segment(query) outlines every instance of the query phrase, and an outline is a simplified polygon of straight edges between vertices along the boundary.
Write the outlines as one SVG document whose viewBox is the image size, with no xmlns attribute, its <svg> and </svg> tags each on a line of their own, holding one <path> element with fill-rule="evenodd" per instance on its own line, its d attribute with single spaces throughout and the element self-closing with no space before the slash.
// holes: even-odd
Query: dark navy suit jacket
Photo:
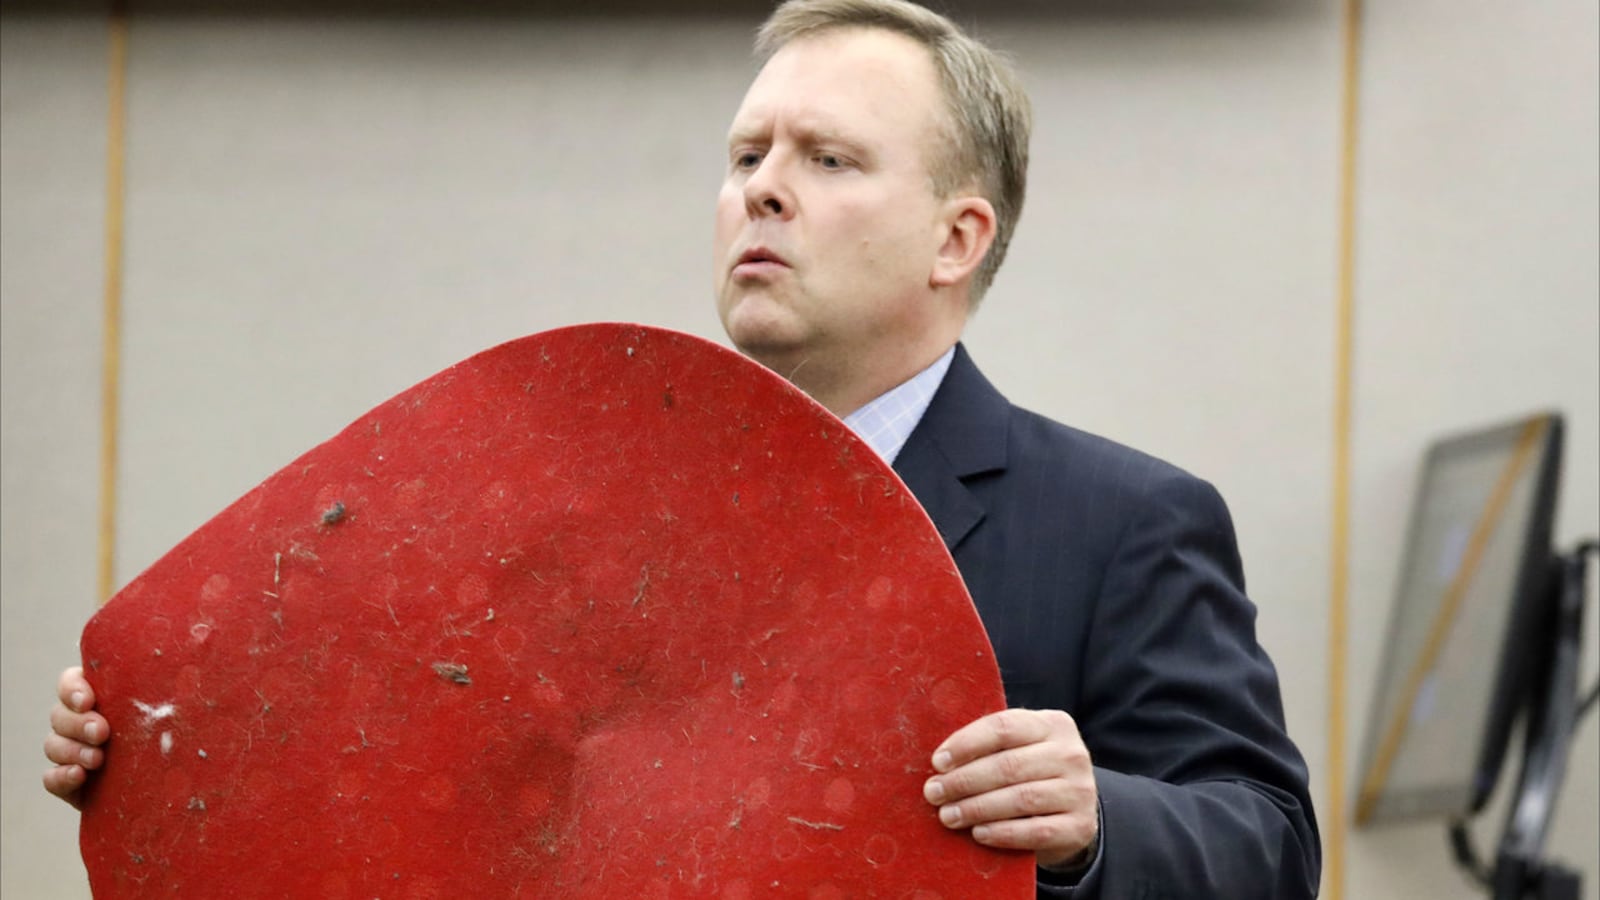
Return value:
<svg viewBox="0 0 1600 900">
<path fill-rule="evenodd" d="M 1255 608 L 1244 594 L 1242 569 L 1230 516 L 1214 487 L 1160 460 L 1014 407 L 989 383 L 959 345 L 948 373 L 894 466 L 933 520 L 965 579 L 995 650 L 1010 706 L 1062 709 L 1074 716 L 1095 765 L 1103 825 L 1099 860 L 1074 890 L 1040 884 L 1039 897 L 1296 899 L 1316 895 L 1321 854 L 1303 759 L 1286 734 L 1276 672 L 1254 636 Z"/>
</svg>

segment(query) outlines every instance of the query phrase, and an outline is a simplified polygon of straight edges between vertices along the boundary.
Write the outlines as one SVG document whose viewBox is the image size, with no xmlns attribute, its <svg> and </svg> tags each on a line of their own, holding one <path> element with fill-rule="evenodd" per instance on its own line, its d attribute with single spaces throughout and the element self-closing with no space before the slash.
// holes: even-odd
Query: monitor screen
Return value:
<svg viewBox="0 0 1600 900">
<path fill-rule="evenodd" d="M 1440 440 L 1431 445 L 1423 464 L 1366 734 L 1355 816 L 1357 824 L 1431 816 L 1450 817 L 1479 810 L 1492 791 L 1517 712 L 1527 694 L 1529 667 L 1537 648 L 1547 606 L 1552 524 L 1563 425 L 1558 414 L 1541 414 L 1518 421 Z"/>
</svg>

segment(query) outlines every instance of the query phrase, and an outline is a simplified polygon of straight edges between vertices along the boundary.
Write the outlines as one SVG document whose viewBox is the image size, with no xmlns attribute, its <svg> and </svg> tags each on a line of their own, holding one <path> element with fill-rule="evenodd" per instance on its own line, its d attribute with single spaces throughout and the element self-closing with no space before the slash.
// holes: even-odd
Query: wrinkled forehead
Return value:
<svg viewBox="0 0 1600 900">
<path fill-rule="evenodd" d="M 943 126 L 948 119 L 941 83 L 929 49 L 910 38 L 884 29 L 841 27 L 794 39 L 775 52 L 758 73 L 746 93 L 730 128 L 731 140 L 767 134 L 779 120 L 824 132 L 880 132 L 919 142 L 934 140 L 947 131 Z"/>
</svg>

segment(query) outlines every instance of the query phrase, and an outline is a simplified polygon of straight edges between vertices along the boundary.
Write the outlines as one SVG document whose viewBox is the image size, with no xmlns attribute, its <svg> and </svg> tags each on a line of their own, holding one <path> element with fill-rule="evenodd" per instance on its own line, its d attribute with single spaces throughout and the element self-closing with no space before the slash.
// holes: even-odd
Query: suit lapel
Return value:
<svg viewBox="0 0 1600 900">
<path fill-rule="evenodd" d="M 962 345 L 958 344 L 951 366 L 924 415 L 896 459 L 894 467 L 931 518 L 951 552 L 989 513 L 964 482 L 967 478 L 1005 469 L 1009 404 L 976 368 Z"/>
</svg>

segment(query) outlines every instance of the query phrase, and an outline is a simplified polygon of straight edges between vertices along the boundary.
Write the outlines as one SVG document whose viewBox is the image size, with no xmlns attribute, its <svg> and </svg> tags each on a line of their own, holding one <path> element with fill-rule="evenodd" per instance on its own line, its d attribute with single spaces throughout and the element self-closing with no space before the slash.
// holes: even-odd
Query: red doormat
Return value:
<svg viewBox="0 0 1600 900">
<path fill-rule="evenodd" d="M 80 844 L 97 897 L 507 897 L 1030 897 L 1032 854 L 992 851 L 942 827 L 920 793 L 932 749 L 956 727 L 1005 705 L 993 654 L 956 570 L 929 520 L 893 473 L 834 417 L 761 367 L 700 338 L 633 325 L 590 325 L 537 334 L 476 355 L 386 402 L 247 493 L 127 586 L 84 629 L 84 665 L 114 731 L 104 770 L 88 787 Z"/>
</svg>

